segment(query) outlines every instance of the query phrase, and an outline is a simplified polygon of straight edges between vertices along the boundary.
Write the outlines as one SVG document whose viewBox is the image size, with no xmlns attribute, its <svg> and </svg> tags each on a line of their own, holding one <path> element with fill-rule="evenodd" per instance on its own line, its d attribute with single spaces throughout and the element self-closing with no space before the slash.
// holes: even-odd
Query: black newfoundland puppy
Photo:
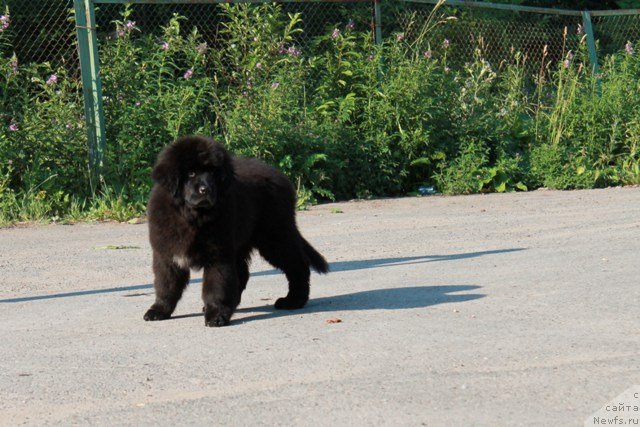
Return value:
<svg viewBox="0 0 640 427">
<path fill-rule="evenodd" d="M 178 139 L 160 154 L 152 174 L 155 184 L 152 190 L 148 206 L 149 233 L 153 254 L 154 285 L 156 300 L 143 317 L 149 321 L 166 319 L 171 316 L 189 280 L 190 269 L 204 269 L 202 293 L 206 326 L 227 326 L 249 278 L 249 264 L 252 251 L 256 248 L 265 260 L 285 273 L 289 286 L 287 297 L 276 300 L 275 307 L 279 309 L 297 309 L 304 306 L 309 296 L 310 267 L 320 273 L 327 273 L 328 266 L 324 258 L 301 236 L 295 221 L 295 191 L 290 181 L 282 173 L 258 160 L 231 156 L 222 145 L 208 138 L 197 136 L 186 136 Z"/>
</svg>

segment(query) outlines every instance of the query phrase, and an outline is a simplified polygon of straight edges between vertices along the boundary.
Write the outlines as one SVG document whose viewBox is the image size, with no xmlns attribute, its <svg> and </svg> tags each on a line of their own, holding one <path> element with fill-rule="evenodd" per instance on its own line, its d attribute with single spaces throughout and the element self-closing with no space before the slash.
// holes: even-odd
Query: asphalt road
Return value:
<svg viewBox="0 0 640 427">
<path fill-rule="evenodd" d="M 230 327 L 206 328 L 201 311 L 200 275 L 196 273 L 172 320 L 145 323 L 141 318 L 153 299 L 146 224 L 95 224 L 30 226 L 0 230 L 0 425 L 371 425 L 579 425 L 614 397 L 640 381 L 640 187 L 572 192 L 543 191 L 483 196 L 410 198 L 322 205 L 298 214 L 302 234 L 330 261 L 333 272 L 326 276 L 312 275 L 312 299 L 303 311 L 277 312 L 270 306 L 286 292 L 285 278 L 261 260 L 254 261 L 250 283 Z"/>
</svg>

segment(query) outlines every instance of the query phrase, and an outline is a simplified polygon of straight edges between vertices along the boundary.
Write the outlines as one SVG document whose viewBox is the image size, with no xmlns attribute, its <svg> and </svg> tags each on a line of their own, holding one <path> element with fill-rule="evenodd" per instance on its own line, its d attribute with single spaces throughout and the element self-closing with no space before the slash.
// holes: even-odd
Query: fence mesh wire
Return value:
<svg viewBox="0 0 640 427">
<path fill-rule="evenodd" d="M 67 63 L 70 69 L 77 69 L 78 65 L 75 25 L 73 11 L 73 0 L 4 0 L 0 0 L 0 12 L 5 13 L 5 9 L 8 7 L 11 19 L 9 32 L 12 43 L 12 47 L 21 63 L 39 63 L 48 62 L 55 66 Z"/>
<path fill-rule="evenodd" d="M 128 19 L 135 22 L 142 34 L 161 34 L 161 28 L 168 23 L 173 14 L 178 14 L 186 19 L 180 24 L 182 29 L 186 34 L 196 27 L 204 42 L 210 47 L 214 47 L 225 38 L 220 32 L 222 28 L 223 18 L 220 6 L 215 4 L 137 4 L 132 6 L 132 14 Z M 281 4 L 283 15 L 299 13 L 302 20 L 300 27 L 303 31 L 296 36 L 296 45 L 307 46 L 316 37 L 330 31 L 334 27 L 352 20 L 358 29 L 371 28 L 373 10 L 371 1 L 352 0 L 344 3 L 332 2 L 290 2 Z M 106 37 L 112 36 L 115 29 L 113 22 L 121 18 L 124 5 L 114 4 L 101 4 L 96 12 L 96 19 L 98 27 L 99 36 Z M 256 3 L 251 7 L 259 7 Z"/>
<path fill-rule="evenodd" d="M 162 26 L 166 25 L 174 13 L 186 18 L 182 23 L 181 28 L 188 33 L 193 27 L 197 28 L 204 41 L 210 46 L 215 46 L 223 36 L 219 33 L 222 27 L 223 18 L 219 4 L 165 4 L 161 5 L 151 4 L 137 4 L 132 7 L 132 13 L 129 19 L 135 22 L 137 27 L 145 34 L 160 34 Z M 297 36 L 297 44 L 304 46 L 310 43 L 315 37 L 328 31 L 336 25 L 352 20 L 361 28 L 370 26 L 372 15 L 372 7 L 369 1 L 355 1 L 346 3 L 329 2 L 325 3 L 285 3 L 281 5 L 284 18 L 289 13 L 300 13 L 302 21 L 301 27 L 303 31 Z M 96 14 L 96 18 L 100 35 L 109 36 L 114 29 L 113 21 L 121 18 L 123 6 L 116 4 L 102 4 Z"/>
<path fill-rule="evenodd" d="M 503 61 L 509 61 L 515 52 L 519 52 L 527 57 L 527 65 L 537 70 L 543 57 L 543 51 L 546 50 L 545 63 L 560 61 L 569 50 L 575 52 L 584 36 L 583 21 L 581 16 L 565 15 L 556 15 L 456 6 L 443 6 L 434 11 L 434 5 L 406 2 L 394 12 L 399 31 L 406 31 L 406 37 L 416 36 L 425 24 L 429 15 L 434 12 L 435 20 L 441 22 L 428 34 L 426 41 L 435 44 L 442 44 L 446 38 L 450 43 L 448 58 L 459 65 L 471 60 L 477 47 L 481 47 L 483 56 L 492 63 L 498 64 Z M 613 15 L 609 16 L 592 16 L 592 22 L 600 60 L 606 55 L 621 51 L 629 41 L 634 42 L 640 40 L 640 15 Z"/>
<path fill-rule="evenodd" d="M 356 31 L 371 31 L 372 37 L 373 3 L 369 0 L 347 0 L 343 2 L 292 2 L 280 3 L 280 20 L 284 27 L 289 15 L 299 14 L 301 21 L 296 28 L 303 30 L 294 35 L 293 45 L 305 56 L 319 53 L 318 48 L 312 44 L 319 36 L 330 34 L 334 28 L 342 28 L 350 21 Z M 174 13 L 184 18 L 180 24 L 181 32 L 186 35 L 196 28 L 203 42 L 212 50 L 225 46 L 229 35 L 224 33 L 225 15 L 220 4 L 136 4 L 131 6 L 131 14 L 127 19 L 134 22 L 139 31 L 136 36 L 157 36 L 160 43 L 162 28 L 167 25 Z M 99 39 L 103 39 L 117 36 L 114 21 L 123 19 L 124 6 L 120 4 L 101 4 L 96 11 L 96 21 Z M 223 58 L 224 69 L 215 71 L 224 74 L 233 70 L 236 65 Z M 247 6 L 252 9 L 261 7 L 261 4 L 251 4 Z"/>
<path fill-rule="evenodd" d="M 640 14 L 634 15 L 595 16 L 592 19 L 594 29 L 594 34 L 599 46 L 599 50 L 601 54 L 612 53 L 623 50 L 627 42 L 634 43 L 640 41 Z"/>
<path fill-rule="evenodd" d="M 433 44 L 440 44 L 446 39 L 450 40 L 449 58 L 452 62 L 461 64 L 470 60 L 481 42 L 483 53 L 490 62 L 495 63 L 510 59 L 515 50 L 527 55 L 529 65 L 537 66 L 546 45 L 548 53 L 546 61 L 560 60 L 565 51 L 576 49 L 581 36 L 579 30 L 582 20 L 580 16 L 562 16 L 454 6 L 442 6 L 435 15 L 441 20 L 451 16 L 456 18 L 435 27 L 426 39 Z M 71 71 L 78 69 L 75 27 L 73 20 L 73 0 L 0 0 L 2 11 L 8 6 L 11 14 L 11 32 L 14 50 L 22 63 L 49 62 L 55 65 L 66 64 Z M 316 36 L 324 34 L 332 28 L 352 20 L 359 29 L 373 29 L 373 3 L 368 1 L 348 2 L 295 2 L 282 4 L 285 13 L 301 12 L 303 31 L 296 41 L 302 46 L 308 45 Z M 146 4 L 133 6 L 132 18 L 145 33 L 158 33 L 174 12 L 186 17 L 185 30 L 196 26 L 207 43 L 213 47 L 220 38 L 220 6 L 212 4 Z M 593 16 L 594 33 L 598 44 L 600 57 L 623 49 L 626 43 L 640 40 L 640 15 Z M 383 3 L 382 26 L 385 37 L 403 31 L 407 37 L 417 34 L 433 9 L 433 5 L 405 2 Z M 96 15 L 100 36 L 107 37 L 114 29 L 112 21 L 119 18 L 124 5 L 119 4 L 99 4 Z M 565 43 L 563 36 L 566 27 L 568 36 Z"/>
<path fill-rule="evenodd" d="M 434 14 L 435 20 L 439 22 L 427 36 L 426 41 L 433 45 L 441 45 L 448 39 L 448 58 L 451 63 L 459 65 L 472 60 L 476 49 L 481 48 L 483 57 L 493 64 L 511 60 L 517 51 L 526 56 L 528 65 L 532 68 L 538 68 L 546 49 L 545 62 L 556 62 L 569 50 L 576 50 L 581 37 L 578 33 L 582 21 L 581 17 L 569 16 L 542 15 L 529 13 L 516 13 L 509 11 L 454 7 L 439 8 Z M 410 38 L 420 31 L 422 25 L 433 9 L 432 5 L 408 4 L 396 14 L 401 29 L 407 32 L 406 36 Z M 567 37 L 564 37 L 566 27 Z"/>
</svg>

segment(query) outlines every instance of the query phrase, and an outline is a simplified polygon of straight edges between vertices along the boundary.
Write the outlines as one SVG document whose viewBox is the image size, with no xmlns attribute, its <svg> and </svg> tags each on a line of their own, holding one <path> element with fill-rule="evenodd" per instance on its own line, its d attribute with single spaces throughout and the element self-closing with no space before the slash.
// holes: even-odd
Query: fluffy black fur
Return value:
<svg viewBox="0 0 640 427">
<path fill-rule="evenodd" d="M 202 293 L 206 326 L 222 326 L 228 324 L 249 278 L 249 261 L 254 248 L 271 264 L 285 273 L 289 284 L 288 296 L 276 300 L 275 307 L 279 309 L 297 309 L 304 306 L 309 296 L 310 267 L 320 273 L 328 273 L 328 266 L 324 258 L 301 236 L 295 221 L 295 191 L 290 181 L 282 173 L 258 160 L 231 156 L 222 145 L 208 138 L 196 136 L 181 137 L 161 153 L 152 173 L 154 184 L 148 206 L 149 233 L 153 254 L 154 286 L 157 299 L 144 316 L 144 320 L 162 320 L 170 317 L 189 279 L 190 269 L 204 269 Z"/>
</svg>

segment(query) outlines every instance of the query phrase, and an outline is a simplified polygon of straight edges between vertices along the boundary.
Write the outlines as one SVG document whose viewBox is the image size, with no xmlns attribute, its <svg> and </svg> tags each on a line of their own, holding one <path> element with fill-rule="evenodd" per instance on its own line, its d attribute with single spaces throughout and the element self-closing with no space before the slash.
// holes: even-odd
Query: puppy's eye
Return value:
<svg viewBox="0 0 640 427">
<path fill-rule="evenodd" d="M 188 175 L 188 177 L 191 178 L 195 177 L 195 172 L 191 171 L 193 172 L 189 172 Z"/>
</svg>

